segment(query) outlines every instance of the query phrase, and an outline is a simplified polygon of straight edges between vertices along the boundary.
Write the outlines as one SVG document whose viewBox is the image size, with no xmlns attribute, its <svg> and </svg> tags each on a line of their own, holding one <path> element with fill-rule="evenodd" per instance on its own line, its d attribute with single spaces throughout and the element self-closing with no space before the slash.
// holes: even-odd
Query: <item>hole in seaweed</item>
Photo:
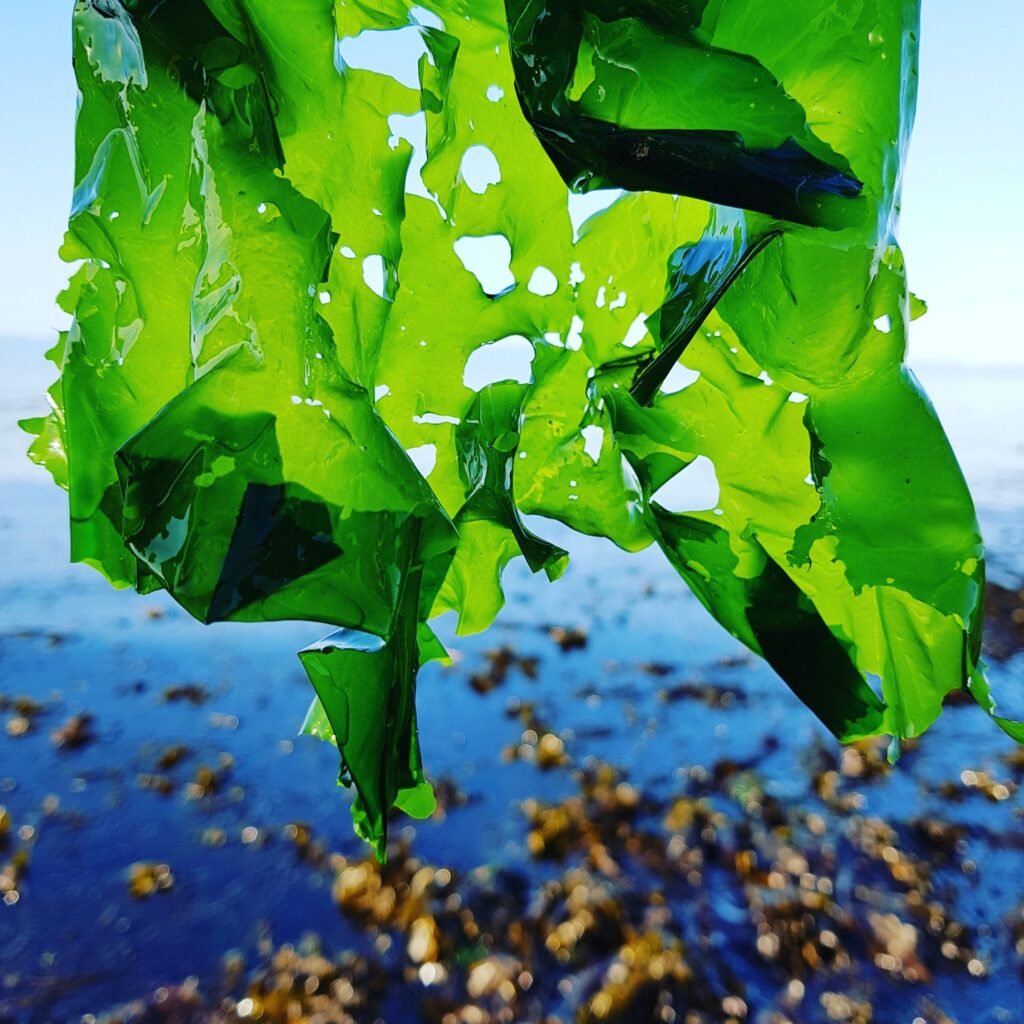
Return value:
<svg viewBox="0 0 1024 1024">
<path fill-rule="evenodd" d="M 457 417 L 432 413 L 428 412 L 421 415 L 417 415 L 413 416 L 413 422 L 418 424 L 439 425 L 444 424 L 459 425 L 462 421 Z"/>
<path fill-rule="evenodd" d="M 648 331 L 646 327 L 647 314 L 641 313 L 633 321 L 627 331 L 626 335 L 621 343 L 625 347 L 630 348 L 634 347 L 642 341 L 648 335 Z"/>
<path fill-rule="evenodd" d="M 599 189 L 582 194 L 568 193 L 568 211 L 573 230 L 573 239 L 574 243 L 578 241 L 586 222 L 608 209 L 625 193 L 621 190 L 615 189 Z"/>
<path fill-rule="evenodd" d="M 502 179 L 499 165 L 496 157 L 488 147 L 479 144 L 468 147 L 464 154 L 460 166 L 460 175 L 470 191 L 478 195 L 483 195 L 489 187 L 500 183 Z"/>
<path fill-rule="evenodd" d="M 580 429 L 584 439 L 584 451 L 596 464 L 600 459 L 601 453 L 603 446 L 605 432 L 603 428 L 595 425 L 590 425 Z"/>
<path fill-rule="evenodd" d="M 342 74 L 348 69 L 368 71 L 388 76 L 407 88 L 418 90 L 420 86 L 418 65 L 421 57 L 425 55 L 429 61 L 433 62 L 419 26 L 407 26 L 399 29 L 365 30 L 357 35 L 336 40 L 335 65 Z"/>
<path fill-rule="evenodd" d="M 480 346 L 468 357 L 463 376 L 463 382 L 466 387 L 477 392 L 492 384 L 510 380 L 529 384 L 532 379 L 532 364 L 534 349 L 528 339 L 520 335 L 512 335 L 491 343 Z"/>
<path fill-rule="evenodd" d="M 536 295 L 544 297 L 554 294 L 558 287 L 558 281 L 554 274 L 546 267 L 538 266 L 533 272 L 527 287 L 530 292 Z"/>
<path fill-rule="evenodd" d="M 408 449 L 406 453 L 424 478 L 429 477 L 437 462 L 437 448 L 435 444 L 429 443 L 424 445 Z"/>
<path fill-rule="evenodd" d="M 570 330 L 566 338 L 565 347 L 571 350 L 576 351 L 582 347 L 583 338 L 582 333 L 584 322 L 578 315 L 574 315 L 571 323 Z"/>
<path fill-rule="evenodd" d="M 512 250 L 508 239 L 503 235 L 496 235 L 482 236 L 464 236 L 456 240 L 453 247 L 456 254 L 466 270 L 474 275 L 484 292 L 493 298 L 515 287 L 516 281 L 511 269 Z"/>
<path fill-rule="evenodd" d="M 437 15 L 433 12 L 421 6 L 412 6 L 409 12 L 409 16 L 418 24 L 427 28 L 431 28 L 443 31 L 445 27 L 444 21 Z"/>
<path fill-rule="evenodd" d="M 362 270 L 364 282 L 375 294 L 388 301 L 393 301 L 397 285 L 397 276 L 388 261 L 381 254 L 373 254 L 363 259 Z"/>
<path fill-rule="evenodd" d="M 709 511 L 716 509 L 719 502 L 720 490 L 713 464 L 706 456 L 699 456 L 687 466 L 668 481 L 653 495 L 652 499 L 668 511 L 674 513 Z"/>
<path fill-rule="evenodd" d="M 675 394 L 696 382 L 700 376 L 699 372 L 690 369 L 677 362 L 666 377 L 660 388 L 661 393 L 668 395 Z"/>
<path fill-rule="evenodd" d="M 884 702 L 883 680 L 881 675 L 871 671 L 865 673 L 866 681 L 875 695 Z"/>
<path fill-rule="evenodd" d="M 437 196 L 428 189 L 421 175 L 427 159 L 426 132 L 426 116 L 422 111 L 411 115 L 393 114 L 388 117 L 388 126 L 392 134 L 389 144 L 393 148 L 397 148 L 399 139 L 409 143 L 413 149 L 406 176 L 405 189 L 406 193 L 428 199 L 437 207 L 443 219 L 447 220 L 447 213 L 442 206 Z"/>
</svg>

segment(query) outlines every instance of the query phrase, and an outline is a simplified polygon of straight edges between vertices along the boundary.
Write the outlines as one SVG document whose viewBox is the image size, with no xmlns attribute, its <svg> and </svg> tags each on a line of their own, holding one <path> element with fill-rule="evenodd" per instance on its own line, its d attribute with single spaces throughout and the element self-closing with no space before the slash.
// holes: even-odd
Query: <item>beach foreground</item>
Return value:
<svg viewBox="0 0 1024 1024">
<path fill-rule="evenodd" d="M 428 823 L 395 819 L 389 863 L 380 869 L 350 831 L 347 793 L 332 784 L 336 751 L 297 732 L 311 693 L 293 652 L 327 631 L 312 624 L 201 627 L 166 600 L 114 592 L 87 567 L 67 565 L 64 496 L 21 459 L 11 419 L 34 413 L 48 374 L 35 348 L 5 345 L 0 529 L 5 553 L 0 572 L 0 1021 L 425 1021 L 449 1024 L 532 1021 L 801 1022 L 1013 1024 L 1024 1017 L 1023 756 L 972 702 L 959 700 L 892 768 L 878 742 L 840 749 L 781 683 L 718 628 L 653 550 L 632 557 L 594 540 L 568 539 L 575 560 L 563 581 L 549 586 L 515 565 L 506 576 L 508 605 L 487 637 L 455 637 L 441 624 L 455 663 L 424 668 L 418 698 L 424 757 L 443 809 Z M 924 376 L 965 463 L 993 557 L 989 650 L 995 691 L 1019 717 L 1024 705 L 1021 611 L 1024 457 L 1011 412 L 1021 378 L 936 372 Z"/>
</svg>

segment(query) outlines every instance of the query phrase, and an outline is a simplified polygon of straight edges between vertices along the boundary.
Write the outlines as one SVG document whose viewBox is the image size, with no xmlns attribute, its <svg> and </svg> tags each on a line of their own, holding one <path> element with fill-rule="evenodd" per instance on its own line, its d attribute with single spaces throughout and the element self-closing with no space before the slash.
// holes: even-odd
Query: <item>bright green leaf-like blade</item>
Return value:
<svg viewBox="0 0 1024 1024">
<path fill-rule="evenodd" d="M 337 0 L 76 0 L 73 55 L 80 90 L 74 195 L 64 257 L 81 263 L 60 301 L 74 321 L 50 356 L 60 369 L 49 416 L 23 424 L 36 437 L 29 454 L 70 491 L 72 557 L 143 593 L 162 587 L 199 620 L 313 619 L 338 630 L 301 654 L 317 695 L 304 729 L 337 743 L 358 830 L 384 856 L 390 810 L 429 815 L 434 801 L 420 762 L 414 699 L 419 664 L 445 655 L 427 620 L 454 609 L 461 633 L 485 630 L 502 606 L 501 573 L 515 556 L 555 580 L 566 566 L 565 552 L 526 529 L 522 515 L 532 512 L 635 551 L 655 542 L 713 615 L 773 668 L 838 738 L 918 736 L 936 717 L 949 690 L 964 686 L 1018 740 L 1024 726 L 999 715 L 980 663 L 984 553 L 970 496 L 935 413 L 904 362 L 907 327 L 925 308 L 909 291 L 896 235 L 901 173 L 914 113 L 918 1 L 586 0 Z M 719 492 L 711 508 L 686 499 L 691 466 L 711 462 Z"/>
</svg>

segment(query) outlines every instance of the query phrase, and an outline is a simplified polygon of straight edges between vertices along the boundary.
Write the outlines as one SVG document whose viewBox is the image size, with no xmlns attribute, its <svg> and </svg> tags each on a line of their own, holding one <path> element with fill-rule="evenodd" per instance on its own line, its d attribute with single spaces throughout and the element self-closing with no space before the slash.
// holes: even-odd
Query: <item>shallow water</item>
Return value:
<svg viewBox="0 0 1024 1024">
<path fill-rule="evenodd" d="M 362 858 L 347 819 L 347 794 L 335 787 L 336 757 L 329 746 L 296 736 L 310 693 L 294 652 L 327 631 L 311 625 L 199 626 L 166 599 L 113 592 L 91 569 L 68 565 L 63 495 L 19 455 L 24 442 L 10 420 L 39 411 L 33 396 L 50 378 L 34 346 L 4 346 L 0 390 L 0 696 L 27 695 L 42 705 L 25 736 L 0 736 L 0 798 L 13 824 L 0 866 L 22 848 L 30 858 L 14 903 L 0 906 L 0 1020 L 71 1021 L 195 976 L 204 992 L 217 992 L 224 954 L 236 949 L 253 965 L 269 943 L 294 942 L 315 931 L 329 950 L 370 949 L 367 930 L 339 912 L 331 893 L 333 869 L 300 858 L 286 826 L 304 822 L 328 850 Z M 801 1005 L 786 1010 L 802 1023 L 828 1019 L 818 994 L 842 991 L 874 1003 L 875 1021 L 909 1023 L 932 1002 L 962 1024 L 1024 1020 L 1012 915 L 1021 906 L 1022 828 L 1019 773 L 1003 761 L 1014 747 L 976 707 L 953 707 L 894 771 L 842 782 L 863 801 L 852 817 L 823 802 L 813 783 L 815 764 L 836 756 L 835 745 L 787 689 L 712 622 L 655 551 L 629 556 L 600 541 L 570 539 L 574 560 L 564 580 L 550 587 L 515 565 L 506 576 L 508 606 L 484 637 L 456 638 L 440 630 L 457 658 L 454 667 L 428 666 L 420 677 L 419 716 L 427 771 L 466 797 L 447 817 L 400 830 L 422 860 L 466 874 L 483 865 L 515 881 L 523 904 L 566 866 L 532 859 L 523 800 L 559 801 L 580 791 L 572 771 L 504 757 L 524 742 L 523 701 L 561 739 L 572 767 L 598 760 L 617 765 L 658 810 L 649 814 L 652 830 L 676 795 L 697 793 L 722 815 L 721 844 L 736 843 L 746 827 L 739 780 L 797 817 L 813 811 L 824 819 L 834 881 L 855 918 L 875 907 L 905 916 L 904 894 L 851 839 L 860 819 L 876 816 L 896 828 L 903 848 L 934 868 L 929 890 L 970 931 L 974 972 L 947 963 L 922 943 L 931 981 L 909 985 L 876 966 L 862 948 L 849 969 L 813 975 Z M 1024 577 L 1024 430 L 1018 418 L 1023 372 L 966 371 L 937 367 L 919 373 L 945 421 L 975 494 L 996 580 L 1016 587 Z M 755 955 L 748 897 L 711 854 L 699 889 L 661 881 L 675 927 L 712 987 L 723 970 L 740 980 L 753 1021 L 783 1006 L 789 974 Z M 537 663 L 535 680 L 516 666 L 488 694 L 475 692 L 468 677 L 488 668 L 487 652 L 504 646 Z M 131 899 L 126 872 L 138 861 L 168 864 L 174 886 L 147 899 Z M 390 987 L 379 1012 L 391 1024 L 414 1019 L 424 989 L 418 982 Z M 949 857 L 930 848 L 912 824 L 924 819 L 963 825 L 963 839 Z M 993 669 L 995 687 L 1010 707 L 1024 708 L 1024 661 L 1020 656 Z M 75 750 L 57 749 L 50 734 L 73 714 L 92 714 L 95 740 Z M 1008 798 L 989 800 L 960 779 L 966 770 L 1007 781 Z M 625 858 L 624 903 L 652 884 L 644 865 Z M 551 625 L 585 630 L 585 647 L 564 653 L 548 634 Z M 568 1021 L 577 1003 L 570 987 L 551 991 L 545 1010 Z M 196 683 L 198 701 L 165 699 L 167 688 Z M 179 764 L 160 769 L 157 761 L 174 745 L 184 745 Z M 145 785 L 165 776 L 166 795 Z"/>
</svg>

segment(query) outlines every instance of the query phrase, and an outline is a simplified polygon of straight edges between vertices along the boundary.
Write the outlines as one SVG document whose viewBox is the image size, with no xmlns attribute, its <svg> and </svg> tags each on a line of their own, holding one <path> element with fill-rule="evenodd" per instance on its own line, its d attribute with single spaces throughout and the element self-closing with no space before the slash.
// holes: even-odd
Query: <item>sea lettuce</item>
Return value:
<svg viewBox="0 0 1024 1024">
<path fill-rule="evenodd" d="M 30 452 L 70 493 L 72 558 L 96 567 L 116 586 L 166 591 L 200 621 L 310 619 L 338 630 L 300 655 L 317 693 L 305 728 L 337 744 L 358 830 L 383 856 L 391 807 L 424 816 L 434 808 L 415 733 L 415 679 L 422 661 L 445 656 L 427 621 L 453 609 L 462 634 L 486 629 L 502 606 L 501 572 L 516 555 L 555 580 L 567 555 L 524 525 L 523 514 L 545 516 L 633 551 L 656 543 L 715 619 L 765 660 L 839 739 L 918 736 L 939 714 L 946 693 L 965 686 L 995 715 L 980 660 L 984 555 L 970 495 L 935 413 L 903 359 L 913 303 L 895 233 L 917 81 L 918 0 L 637 0 L 174 0 L 77 0 L 73 54 L 80 92 L 74 198 L 63 256 L 80 264 L 60 302 L 74 320 L 51 354 L 61 373 Z M 698 458 L 712 462 L 720 494 L 714 508 L 691 510 L 675 495 Z M 997 720 L 1024 741 L 1024 725 Z"/>
</svg>

